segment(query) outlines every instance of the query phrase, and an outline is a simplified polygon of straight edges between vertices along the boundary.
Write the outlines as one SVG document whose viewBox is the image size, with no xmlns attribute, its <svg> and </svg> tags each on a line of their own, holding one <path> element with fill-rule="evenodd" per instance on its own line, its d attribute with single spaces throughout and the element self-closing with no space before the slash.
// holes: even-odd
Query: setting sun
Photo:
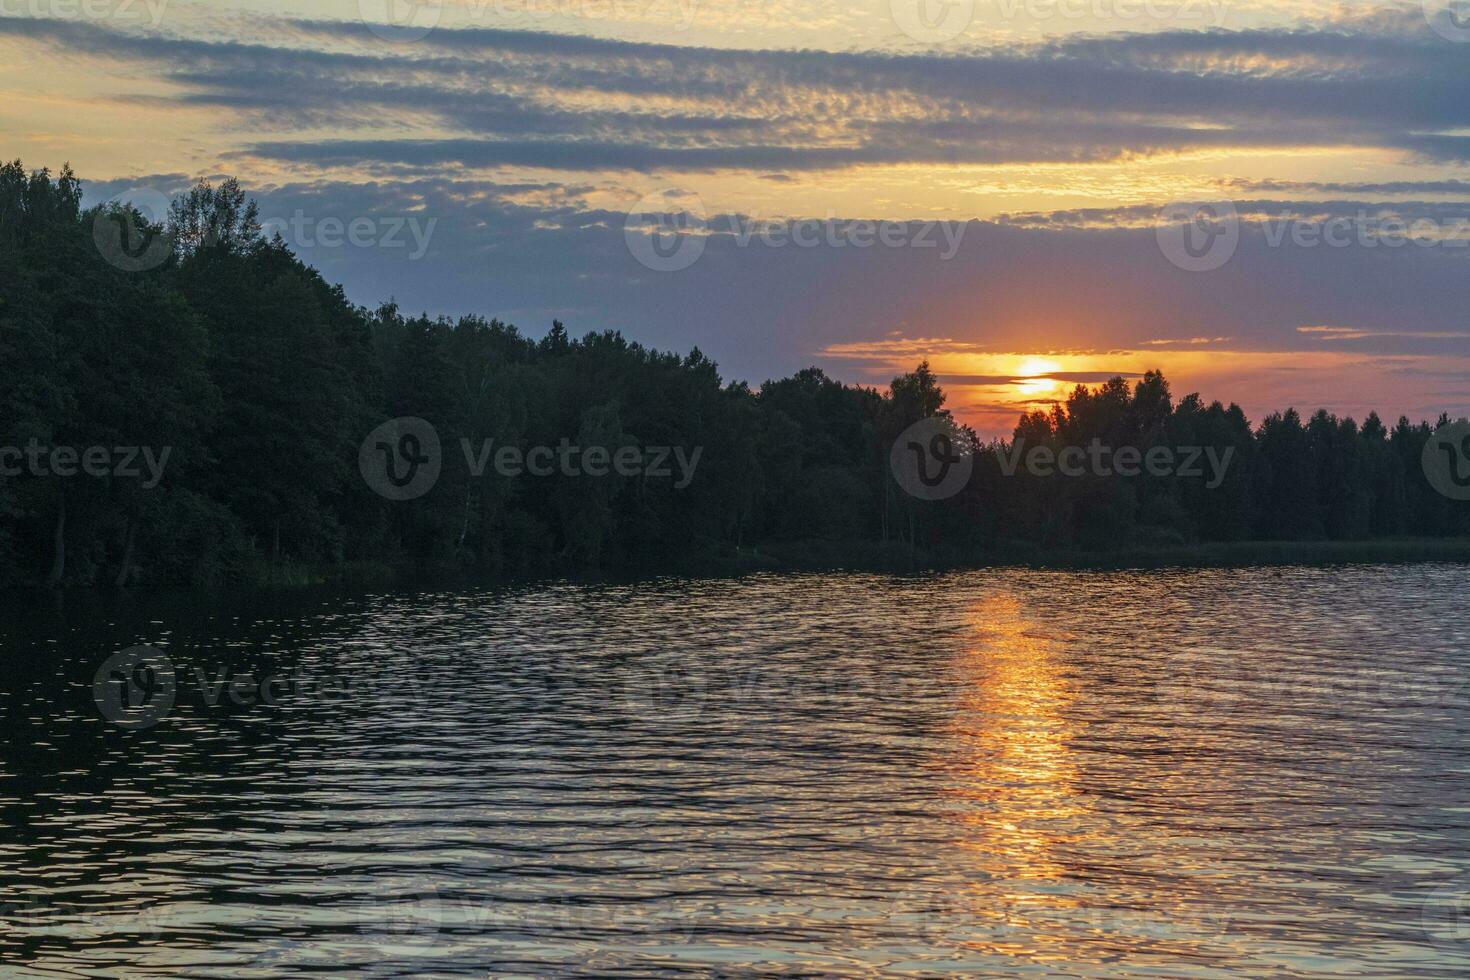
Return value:
<svg viewBox="0 0 1470 980">
<path fill-rule="evenodd" d="M 1017 371 L 1021 379 L 1014 382 L 1017 392 L 1029 399 L 1055 394 L 1061 387 L 1061 383 L 1047 375 L 1060 370 L 1060 365 L 1055 361 L 1034 357 L 1029 357 L 1022 361 Z"/>
</svg>

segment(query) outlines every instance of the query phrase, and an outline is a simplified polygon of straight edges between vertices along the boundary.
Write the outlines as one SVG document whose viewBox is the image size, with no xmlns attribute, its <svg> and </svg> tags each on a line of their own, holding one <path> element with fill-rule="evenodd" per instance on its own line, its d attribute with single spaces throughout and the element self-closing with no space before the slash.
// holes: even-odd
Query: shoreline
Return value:
<svg viewBox="0 0 1470 980">
<path fill-rule="evenodd" d="M 1005 568 L 1105 571 L 1132 569 L 1267 567 L 1441 563 L 1470 564 L 1470 538 L 1416 538 L 1408 537 L 1350 541 L 1247 541 L 1139 547 L 1103 553 L 1074 549 L 1053 549 L 1017 544 L 976 553 L 918 551 L 906 545 L 839 541 L 802 541 L 765 544 L 725 553 L 697 556 L 673 564 L 592 569 L 547 569 L 510 574 L 454 570 L 411 570 L 373 562 L 316 568 L 256 569 L 242 585 L 267 590 L 325 587 L 509 586 L 548 582 L 634 582 L 665 578 L 718 578 L 760 573 L 861 572 L 912 574 Z"/>
<path fill-rule="evenodd" d="M 76 595 L 134 596 L 161 593 L 197 595 L 388 591 L 414 592 L 423 589 L 488 589 L 522 587 L 539 583 L 622 584 L 668 579 L 714 579 L 766 573 L 867 573 L 911 575 L 1011 568 L 1038 570 L 1100 571 L 1441 563 L 1470 565 L 1470 537 L 1462 538 L 1392 538 L 1357 541 L 1247 541 L 1140 547 L 1103 553 L 1014 544 L 977 553 L 919 551 L 900 544 L 832 541 L 783 542 L 694 557 L 673 564 L 585 569 L 541 569 L 511 574 L 459 569 L 417 569 L 378 562 L 352 562 L 333 565 L 254 565 L 238 577 L 218 585 L 187 587 L 164 585 L 121 589 L 92 586 L 52 589 L 35 583 L 0 590 L 9 594 L 62 597 Z"/>
<path fill-rule="evenodd" d="M 905 546 L 854 546 L 848 543 L 805 542 L 794 545 L 764 546 L 759 550 L 774 559 L 774 570 L 810 570 L 814 569 L 891 570 L 897 567 L 917 571 L 945 571 L 1011 567 L 1087 570 L 1277 566 L 1356 565 L 1430 563 L 1470 563 L 1470 538 L 1388 538 L 1357 541 L 1261 541 L 1213 542 L 1190 545 L 1144 546 L 1105 552 L 1042 547 L 1018 544 L 973 554 L 912 554 Z"/>
</svg>

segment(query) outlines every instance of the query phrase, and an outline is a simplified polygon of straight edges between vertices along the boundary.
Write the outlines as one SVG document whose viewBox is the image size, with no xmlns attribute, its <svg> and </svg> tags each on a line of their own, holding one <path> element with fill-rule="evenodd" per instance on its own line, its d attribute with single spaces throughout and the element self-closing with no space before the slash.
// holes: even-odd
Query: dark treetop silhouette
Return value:
<svg viewBox="0 0 1470 980">
<path fill-rule="evenodd" d="M 81 186 L 69 170 L 28 174 L 18 160 L 0 170 L 0 447 L 143 447 L 170 455 L 154 486 L 149 471 L 71 478 L 27 470 L 0 479 L 0 584 L 209 583 L 328 566 L 538 573 L 560 569 L 674 569 L 692 558 L 766 555 L 799 541 L 863 545 L 870 554 L 945 555 L 977 560 L 1021 546 L 1112 551 L 1134 546 L 1222 541 L 1465 535 L 1470 529 L 1470 506 L 1435 493 L 1420 468 L 1430 425 L 1280 413 L 1253 429 L 1239 408 L 1189 395 L 1176 402 L 1160 374 L 1076 390 L 1050 413 L 1023 417 L 1014 435 L 1026 445 L 1193 446 L 1235 450 L 1224 478 L 1096 475 L 1064 480 L 1001 467 L 1008 444 L 980 445 L 964 426 L 954 426 L 957 446 L 976 455 L 969 483 L 946 501 L 920 501 L 902 492 L 889 469 L 889 447 L 912 422 L 946 414 L 943 393 L 927 365 L 894 380 L 888 392 L 843 385 L 814 368 L 758 388 L 722 382 L 713 363 L 696 350 L 685 356 L 649 350 L 610 331 L 573 340 L 559 322 L 538 342 L 497 320 L 405 318 L 393 303 L 362 309 L 258 227 L 255 209 L 233 180 L 200 186 L 174 204 L 166 229 L 125 208 L 81 210 Z M 702 450 L 697 475 L 685 486 L 643 475 L 517 477 L 472 467 L 459 446 L 497 446 L 668 446 Z M 364 436 L 389 417 L 428 419 L 442 441 L 442 471 L 430 491 L 411 501 L 392 502 L 373 492 L 357 470 Z M 132 237 L 128 255 L 164 248 L 157 261 L 110 262 L 97 228 Z"/>
</svg>

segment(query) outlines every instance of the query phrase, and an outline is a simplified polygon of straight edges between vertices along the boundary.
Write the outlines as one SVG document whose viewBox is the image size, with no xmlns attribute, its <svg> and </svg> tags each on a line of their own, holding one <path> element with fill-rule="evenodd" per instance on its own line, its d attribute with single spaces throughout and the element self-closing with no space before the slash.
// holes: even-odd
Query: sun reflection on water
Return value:
<svg viewBox="0 0 1470 980">
<path fill-rule="evenodd" d="M 963 650 L 960 674 L 968 685 L 960 692 L 953 734 L 956 747 L 951 795 L 962 830 L 956 849 L 977 874 L 960 900 L 975 926 L 959 942 L 970 949 L 1042 960 L 1065 958 L 1076 952 L 1063 948 L 1081 918 L 1096 917 L 1087 904 L 1086 874 L 1077 859 L 1090 837 L 1108 834 L 1111 823 L 1093 811 L 1078 791 L 1078 766 L 1071 747 L 1079 724 L 1066 711 L 1077 695 L 1060 659 L 1069 637 L 1050 633 L 1032 618 L 1018 596 L 999 592 L 983 599 L 969 614 L 971 640 Z"/>
<path fill-rule="evenodd" d="M 985 959 L 995 956 L 1035 963 L 1101 964 L 1146 956 L 1196 960 L 1217 954 L 1230 926 L 1212 891 L 1218 870 L 1200 866 L 1127 798 L 1106 793 L 1108 757 L 1096 754 L 1111 728 L 1106 716 L 1096 714 L 1102 671 L 1080 672 L 1076 660 L 1092 656 L 1079 622 L 1061 615 L 1062 627 L 1043 618 L 1035 597 L 1004 589 L 984 595 L 967 611 L 967 641 L 959 652 L 957 712 L 952 723 L 947 802 L 954 832 L 949 860 L 954 869 L 940 929 L 951 947 Z M 1186 878 L 1165 891 L 1157 883 L 1182 873 Z M 1155 786 L 1170 779 L 1160 770 Z"/>
<path fill-rule="evenodd" d="M 1073 821 L 1084 813 L 1075 796 L 1076 767 L 1068 751 L 1068 723 L 1063 711 L 1073 695 L 1055 660 L 1055 639 L 1032 627 L 1016 597 L 999 594 L 976 607 L 971 617 L 976 641 L 966 648 L 963 675 L 972 683 L 961 695 L 956 734 L 963 749 L 960 785 L 954 791 L 969 803 L 964 820 L 975 835 L 969 844 L 1004 862 L 1016 879 L 1058 879 L 1065 871 L 1056 861 L 1054 844 L 1059 824 Z"/>
</svg>

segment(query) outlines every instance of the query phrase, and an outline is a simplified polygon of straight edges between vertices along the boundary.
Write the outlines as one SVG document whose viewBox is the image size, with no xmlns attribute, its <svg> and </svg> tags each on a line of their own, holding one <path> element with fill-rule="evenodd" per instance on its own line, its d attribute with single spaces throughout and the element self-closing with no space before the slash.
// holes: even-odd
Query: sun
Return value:
<svg viewBox="0 0 1470 980">
<path fill-rule="evenodd" d="M 1061 369 L 1056 361 L 1038 357 L 1024 357 L 1017 366 L 1015 373 L 1019 380 L 1013 382 L 1019 394 L 1032 399 L 1055 393 L 1061 386 L 1061 382 L 1046 376 Z"/>
</svg>

